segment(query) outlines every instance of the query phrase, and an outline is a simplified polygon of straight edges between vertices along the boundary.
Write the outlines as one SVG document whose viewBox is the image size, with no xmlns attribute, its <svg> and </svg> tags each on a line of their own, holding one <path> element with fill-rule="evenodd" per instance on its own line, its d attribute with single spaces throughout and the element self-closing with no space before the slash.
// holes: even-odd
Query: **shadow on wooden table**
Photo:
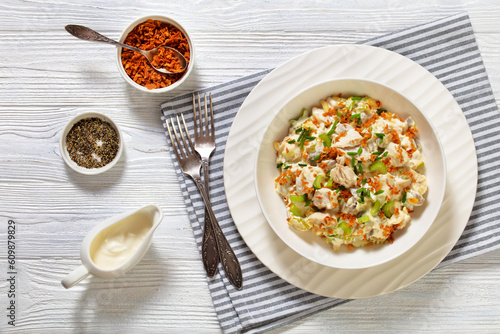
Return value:
<svg viewBox="0 0 500 334">
<path fill-rule="evenodd" d="M 81 295 L 73 314 L 73 321 L 82 331 L 101 332 L 116 330 L 133 324 L 137 327 L 137 319 L 143 319 L 147 320 L 149 316 L 144 316 L 143 311 L 147 310 L 149 305 L 155 301 L 154 295 L 158 292 L 160 286 L 165 284 L 168 269 L 153 244 L 148 252 L 138 265 L 123 276 L 113 279 L 101 279 L 90 276 L 88 288 Z"/>
</svg>

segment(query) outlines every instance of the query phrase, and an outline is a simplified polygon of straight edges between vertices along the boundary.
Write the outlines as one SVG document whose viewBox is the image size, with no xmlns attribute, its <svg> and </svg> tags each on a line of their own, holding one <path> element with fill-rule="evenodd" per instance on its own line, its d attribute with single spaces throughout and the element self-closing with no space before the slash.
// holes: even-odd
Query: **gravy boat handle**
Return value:
<svg viewBox="0 0 500 334">
<path fill-rule="evenodd" d="M 90 275 L 90 274 L 87 268 L 83 265 L 81 265 L 74 270 L 65 277 L 61 282 L 61 283 L 64 287 L 64 288 L 68 289 L 74 286 Z"/>
</svg>

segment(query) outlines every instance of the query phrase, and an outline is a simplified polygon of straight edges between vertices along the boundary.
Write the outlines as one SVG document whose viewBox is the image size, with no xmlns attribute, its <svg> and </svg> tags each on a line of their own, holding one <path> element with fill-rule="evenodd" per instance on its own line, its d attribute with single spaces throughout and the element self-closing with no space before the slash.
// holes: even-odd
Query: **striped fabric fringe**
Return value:
<svg viewBox="0 0 500 334">
<path fill-rule="evenodd" d="M 461 238 L 440 266 L 482 254 L 500 247 L 500 158 L 500 116 L 475 39 L 468 15 L 463 13 L 372 39 L 361 43 L 391 50 L 407 57 L 420 64 L 437 77 L 453 95 L 465 114 L 473 135 L 478 156 L 479 179 L 476 199 L 470 219 Z M 262 72 L 200 91 L 201 94 L 210 91 L 214 101 L 217 148 L 211 160 L 210 177 L 210 193 L 214 210 L 224 232 L 240 260 L 245 281 L 245 288 L 241 291 L 235 290 L 228 282 L 223 273 L 218 273 L 214 279 L 207 282 L 223 333 L 261 333 L 349 301 L 323 297 L 306 292 L 289 284 L 267 269 L 252 253 L 238 234 L 228 209 L 223 184 L 223 160 L 226 140 L 234 117 L 246 97 L 255 86 L 270 70 Z M 172 158 L 178 177 L 197 244 L 201 248 L 204 205 L 193 182 L 182 174 L 173 153 Z M 191 93 L 173 99 L 160 105 L 163 117 L 180 112 L 184 113 L 189 129 L 193 130 Z"/>
</svg>

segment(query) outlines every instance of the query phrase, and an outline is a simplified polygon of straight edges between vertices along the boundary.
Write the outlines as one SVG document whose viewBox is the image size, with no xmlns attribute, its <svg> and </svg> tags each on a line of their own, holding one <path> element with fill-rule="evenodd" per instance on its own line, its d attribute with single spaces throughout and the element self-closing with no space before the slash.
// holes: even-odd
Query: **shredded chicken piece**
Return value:
<svg viewBox="0 0 500 334">
<path fill-rule="evenodd" d="M 330 173 L 330 177 L 337 183 L 344 186 L 344 187 L 349 188 L 353 187 L 356 183 L 357 177 L 353 170 L 350 168 L 346 166 L 342 166 L 337 164 L 331 171 Z"/>
</svg>

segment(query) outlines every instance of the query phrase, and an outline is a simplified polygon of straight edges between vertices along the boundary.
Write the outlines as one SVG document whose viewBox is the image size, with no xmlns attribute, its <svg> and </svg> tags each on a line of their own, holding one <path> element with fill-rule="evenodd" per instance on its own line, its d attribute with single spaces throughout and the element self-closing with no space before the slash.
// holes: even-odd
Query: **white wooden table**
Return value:
<svg viewBox="0 0 500 334">
<path fill-rule="evenodd" d="M 496 99 L 500 104 L 500 1 L 480 0 L 455 4 L 449 1 L 339 1 L 254 1 L 250 4 L 237 0 L 187 1 L 85 1 L 81 0 L 25 1 L 5 0 L 0 3 L 0 309 L 0 332 L 16 331 L 29 333 L 100 332 L 221 332 L 218 323 L 172 164 L 159 115 L 159 103 L 176 95 L 207 87 L 276 66 L 294 56 L 314 48 L 337 43 L 349 43 L 440 18 L 453 12 L 468 10 Z M 389 332 L 416 331 L 500 332 L 500 250 L 434 271 L 410 286 L 385 296 L 354 301 L 275 330 L 279 333 L 385 330 Z M 149 14 L 163 14 L 184 23 L 196 46 L 197 65 L 188 82 L 175 92 L 158 96 L 141 93 L 128 86 L 117 72 L 114 47 L 77 40 L 64 31 L 65 24 L 83 24 L 116 39 L 130 21 Z M 149 203 L 158 203 L 166 216 L 155 235 L 153 245 L 143 261 L 126 276 L 112 280 L 89 278 L 69 291 L 59 284 L 64 275 L 79 264 L 79 244 L 90 229 L 105 218 Z M 60 131 L 69 118 L 84 111 L 104 112 L 115 120 L 124 132 L 126 149 L 124 157 L 110 172 L 94 177 L 82 176 L 67 168 L 61 158 L 58 146 Z M 16 222 L 16 328 L 8 325 L 9 291 L 6 234 L 9 219 Z"/>
</svg>

